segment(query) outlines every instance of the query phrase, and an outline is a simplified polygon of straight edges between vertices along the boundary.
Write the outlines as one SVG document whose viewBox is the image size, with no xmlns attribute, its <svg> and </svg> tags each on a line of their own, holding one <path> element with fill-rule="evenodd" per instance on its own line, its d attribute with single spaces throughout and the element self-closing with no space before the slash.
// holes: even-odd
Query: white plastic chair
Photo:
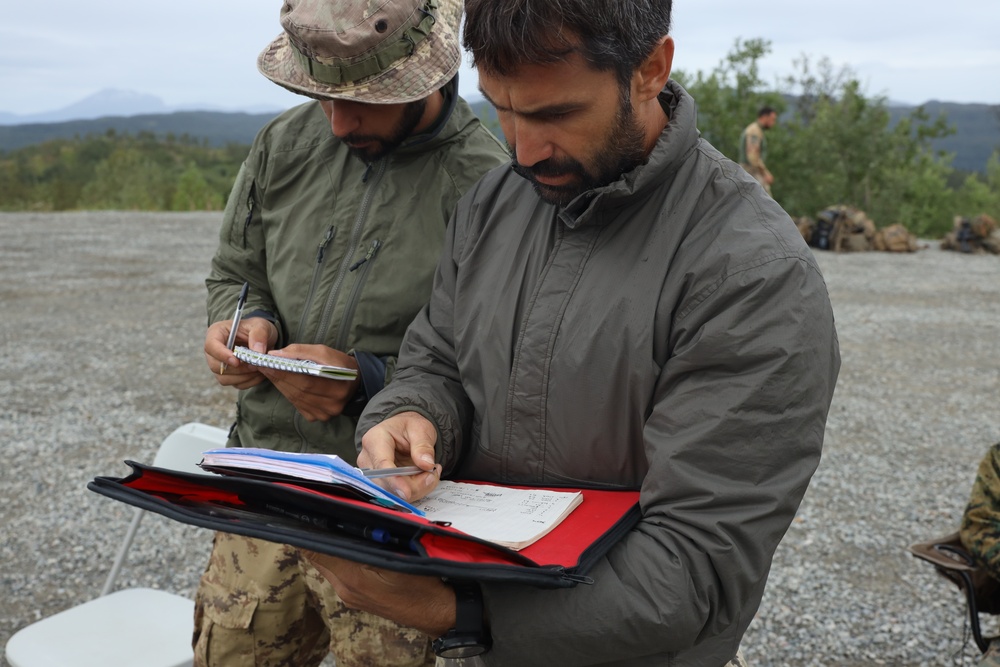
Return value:
<svg viewBox="0 0 1000 667">
<path fill-rule="evenodd" d="M 43 619 L 18 631 L 6 642 L 5 657 L 11 667 L 184 667 L 192 665 L 193 601 L 183 596 L 149 588 L 133 588 L 111 592 L 145 511 L 137 508 L 99 597 Z M 204 450 L 226 446 L 227 432 L 223 429 L 198 423 L 189 423 L 178 428 L 161 443 L 152 465 L 189 472 L 204 473 L 197 465 Z"/>
</svg>

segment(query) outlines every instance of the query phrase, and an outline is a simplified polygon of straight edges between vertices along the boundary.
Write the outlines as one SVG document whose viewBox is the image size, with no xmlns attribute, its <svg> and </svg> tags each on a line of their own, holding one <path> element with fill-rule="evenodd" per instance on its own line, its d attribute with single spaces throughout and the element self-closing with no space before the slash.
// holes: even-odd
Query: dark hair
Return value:
<svg viewBox="0 0 1000 667">
<path fill-rule="evenodd" d="M 627 85 L 637 67 L 645 60 L 662 37 L 669 34 L 672 0 L 466 0 L 463 46 L 471 52 L 474 66 L 488 73 L 507 75 L 527 63 L 550 64 L 561 60 L 576 50 L 597 70 L 614 70 L 620 85 Z"/>
<path fill-rule="evenodd" d="M 776 109 L 767 105 L 760 108 L 758 112 L 758 118 L 775 113 L 776 113 Z"/>
</svg>

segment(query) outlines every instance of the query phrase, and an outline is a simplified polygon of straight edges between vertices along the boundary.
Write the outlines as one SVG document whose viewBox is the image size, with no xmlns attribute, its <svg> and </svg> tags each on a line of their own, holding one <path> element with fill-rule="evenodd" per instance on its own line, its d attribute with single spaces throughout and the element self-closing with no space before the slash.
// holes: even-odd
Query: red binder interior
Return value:
<svg viewBox="0 0 1000 667">
<path fill-rule="evenodd" d="M 418 538 L 419 545 L 425 550 L 428 557 L 470 563 L 523 564 L 527 560 L 539 566 L 557 565 L 569 568 L 577 565 L 583 552 L 617 524 L 638 502 L 638 491 L 617 491 L 582 489 L 583 502 L 557 526 L 536 542 L 516 552 L 501 546 L 484 542 L 452 528 L 434 523 L 422 517 L 385 508 L 366 502 L 329 494 L 287 483 L 275 483 L 281 486 L 318 496 L 333 504 L 342 504 L 427 528 Z M 235 492 L 211 486 L 212 477 L 196 479 L 175 477 L 170 472 L 145 469 L 142 475 L 125 483 L 128 487 L 145 492 L 170 502 L 179 502 L 183 504 L 219 502 L 235 506 L 247 506 Z M 552 488 L 558 492 L 566 488 Z"/>
</svg>

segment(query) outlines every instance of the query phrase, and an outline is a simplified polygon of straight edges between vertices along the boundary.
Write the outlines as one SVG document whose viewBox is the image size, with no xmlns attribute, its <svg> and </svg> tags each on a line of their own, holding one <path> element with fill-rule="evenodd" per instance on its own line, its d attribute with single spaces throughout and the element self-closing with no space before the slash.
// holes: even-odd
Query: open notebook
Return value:
<svg viewBox="0 0 1000 667">
<path fill-rule="evenodd" d="M 415 504 L 429 520 L 449 523 L 451 527 L 473 536 L 516 550 L 525 548 L 547 534 L 564 520 L 584 500 L 581 491 L 558 491 L 542 489 L 518 488 L 442 480 L 432 493 Z"/>
<path fill-rule="evenodd" d="M 383 506 L 408 510 L 435 522 L 446 523 L 452 527 L 475 537 L 517 550 L 530 545 L 549 532 L 582 502 L 583 496 L 579 490 L 561 491 L 466 483 L 444 480 L 424 499 L 411 504 L 394 495 L 366 477 L 363 471 L 347 463 L 336 455 L 284 452 L 258 448 L 222 448 L 205 451 L 200 466 L 209 471 L 222 474 L 260 478 L 268 475 L 345 486 Z"/>
</svg>

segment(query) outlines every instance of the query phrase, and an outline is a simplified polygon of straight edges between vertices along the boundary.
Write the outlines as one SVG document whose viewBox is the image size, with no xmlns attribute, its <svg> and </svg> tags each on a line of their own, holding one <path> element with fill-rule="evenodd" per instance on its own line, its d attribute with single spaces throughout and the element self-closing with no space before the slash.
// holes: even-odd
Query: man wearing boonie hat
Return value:
<svg viewBox="0 0 1000 667">
<path fill-rule="evenodd" d="M 220 384 L 240 389 L 228 445 L 336 454 L 354 463 L 356 414 L 391 377 L 404 330 L 428 298 L 448 219 L 457 200 L 488 170 L 509 163 L 507 150 L 483 127 L 458 92 L 460 0 L 285 0 L 279 16 L 284 32 L 258 56 L 258 69 L 276 84 L 316 100 L 284 112 L 260 131 L 240 171 L 226 207 L 218 247 L 208 279 L 208 328 L 204 348 L 208 367 Z M 326 580 L 292 548 L 219 532 L 196 596 L 194 647 L 197 666 L 319 665 L 332 649 L 338 667 L 434 664 L 428 636 L 374 616 L 346 609 Z M 233 309 L 244 281 L 249 289 L 235 343 L 262 351 L 358 369 L 358 380 L 346 382 L 250 366 L 235 359 L 227 345 Z"/>
</svg>

